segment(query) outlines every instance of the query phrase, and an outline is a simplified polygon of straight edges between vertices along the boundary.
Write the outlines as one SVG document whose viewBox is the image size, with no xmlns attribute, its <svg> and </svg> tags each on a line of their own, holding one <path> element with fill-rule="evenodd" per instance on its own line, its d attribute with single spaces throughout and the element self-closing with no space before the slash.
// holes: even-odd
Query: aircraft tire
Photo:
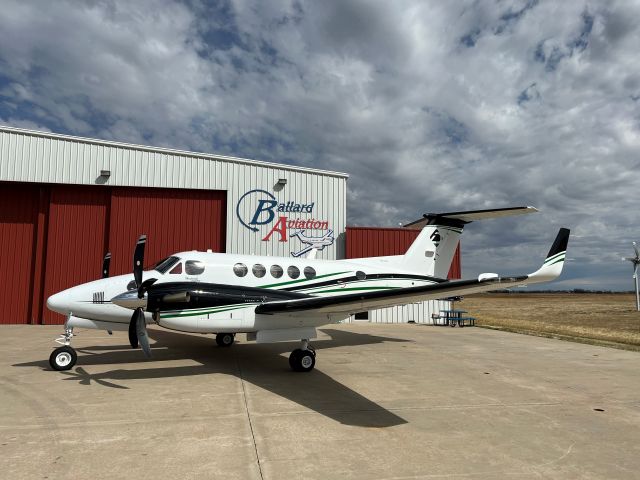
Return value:
<svg viewBox="0 0 640 480">
<path fill-rule="evenodd" d="M 59 371 L 63 371 L 71 369 L 76 364 L 77 360 L 77 355 L 75 351 L 72 347 L 68 346 L 61 346 L 63 347 L 56 348 L 49 357 L 49 361 L 50 365 L 54 370 Z"/>
<path fill-rule="evenodd" d="M 297 372 L 308 372 L 314 369 L 315 363 L 315 353 L 310 350 L 295 349 L 297 350 L 292 351 L 289 358 L 289 363 L 292 369 Z"/>
<path fill-rule="evenodd" d="M 218 333 L 216 336 L 216 343 L 221 347 L 227 347 L 231 346 L 234 342 L 235 339 L 233 334 L 229 333 Z"/>
</svg>

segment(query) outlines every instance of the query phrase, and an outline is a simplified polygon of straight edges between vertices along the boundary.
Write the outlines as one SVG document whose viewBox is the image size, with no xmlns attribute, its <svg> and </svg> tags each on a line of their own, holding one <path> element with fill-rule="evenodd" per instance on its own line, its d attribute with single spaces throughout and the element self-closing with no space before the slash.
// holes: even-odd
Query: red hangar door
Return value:
<svg viewBox="0 0 640 480">
<path fill-rule="evenodd" d="M 20 185 L 0 184 L 0 293 L 0 323 L 4 324 L 19 323 L 30 323 L 32 316 L 31 312 L 32 308 L 31 294 L 33 287 L 33 273 L 35 265 L 34 250 L 35 249 L 39 201 L 39 191 L 37 187 Z"/>
<path fill-rule="evenodd" d="M 210 249 L 222 253 L 226 245 L 226 192 L 198 190 L 10 183 L 0 183 L 0 307 L 0 323 L 33 323 L 62 324 L 65 318 L 46 309 L 46 298 L 52 294 L 78 284 L 100 278 L 103 256 L 108 251 L 112 252 L 111 276 L 131 272 L 133 249 L 138 236 L 144 232 L 148 237 L 145 266 L 150 267 L 160 259 L 177 251 Z"/>
</svg>

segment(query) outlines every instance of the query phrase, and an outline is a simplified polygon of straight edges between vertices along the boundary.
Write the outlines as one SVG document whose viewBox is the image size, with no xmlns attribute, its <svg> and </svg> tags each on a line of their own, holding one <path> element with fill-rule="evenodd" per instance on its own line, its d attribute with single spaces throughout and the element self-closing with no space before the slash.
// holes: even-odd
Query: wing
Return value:
<svg viewBox="0 0 640 480">
<path fill-rule="evenodd" d="M 448 297 L 456 295 L 477 293 L 516 286 L 551 281 L 560 275 L 565 259 L 566 250 L 570 233 L 568 229 L 562 228 L 559 232 L 541 268 L 532 274 L 514 277 L 501 277 L 484 274 L 477 279 L 452 281 L 435 284 L 359 294 L 351 294 L 328 297 L 317 297 L 270 302 L 259 305 L 256 309 L 256 313 L 263 314 L 269 314 L 308 311 L 320 314 L 343 314 Z"/>
</svg>

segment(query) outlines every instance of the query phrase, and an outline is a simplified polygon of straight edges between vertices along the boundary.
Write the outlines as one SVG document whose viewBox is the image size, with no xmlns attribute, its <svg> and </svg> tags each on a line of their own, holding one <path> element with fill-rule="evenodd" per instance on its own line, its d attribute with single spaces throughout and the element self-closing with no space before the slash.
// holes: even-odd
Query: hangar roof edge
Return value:
<svg viewBox="0 0 640 480">
<path fill-rule="evenodd" d="M 249 164 L 286 170 L 317 174 L 338 177 L 347 179 L 349 174 L 341 172 L 270 162 L 201 152 L 195 152 L 191 151 L 120 142 L 48 132 L 0 125 L 0 132 L 13 133 L 79 142 L 93 144 L 131 149 L 201 158 L 237 163 Z"/>
</svg>

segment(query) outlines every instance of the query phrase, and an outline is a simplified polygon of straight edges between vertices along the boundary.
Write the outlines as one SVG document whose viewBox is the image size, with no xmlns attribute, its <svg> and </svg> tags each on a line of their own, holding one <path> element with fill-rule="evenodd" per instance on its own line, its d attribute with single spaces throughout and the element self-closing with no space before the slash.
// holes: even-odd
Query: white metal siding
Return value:
<svg viewBox="0 0 640 480">
<path fill-rule="evenodd" d="M 275 224 L 264 225 L 255 233 L 242 226 L 236 215 L 236 206 L 242 194 L 254 189 L 261 189 L 272 193 L 278 201 L 293 201 L 303 204 L 315 202 L 313 213 L 299 216 L 328 221 L 336 239 L 333 245 L 318 253 L 318 258 L 344 258 L 344 234 L 346 227 L 346 174 L 229 157 L 87 139 L 0 126 L 0 181 L 51 183 L 120 186 L 222 190 L 227 191 L 227 252 L 287 256 L 293 251 L 301 249 L 303 245 L 295 238 L 287 242 L 280 242 L 277 233 L 269 242 L 260 241 Z M 279 191 L 273 191 L 279 178 L 287 178 L 287 184 Z M 105 181 L 100 176 L 100 170 L 111 170 L 111 176 Z M 253 213 L 250 205 L 246 204 L 242 213 L 247 217 Z M 306 234 L 314 235 L 322 233 L 311 231 Z"/>
<path fill-rule="evenodd" d="M 420 302 L 406 305 L 391 307 L 382 309 L 370 310 L 368 320 L 373 323 L 406 323 L 410 321 L 423 324 L 434 324 L 432 317 L 433 314 L 438 314 L 442 310 L 446 310 L 451 308 L 451 302 L 443 300 L 434 300 L 430 301 Z M 355 321 L 351 316 L 349 322 Z"/>
</svg>

